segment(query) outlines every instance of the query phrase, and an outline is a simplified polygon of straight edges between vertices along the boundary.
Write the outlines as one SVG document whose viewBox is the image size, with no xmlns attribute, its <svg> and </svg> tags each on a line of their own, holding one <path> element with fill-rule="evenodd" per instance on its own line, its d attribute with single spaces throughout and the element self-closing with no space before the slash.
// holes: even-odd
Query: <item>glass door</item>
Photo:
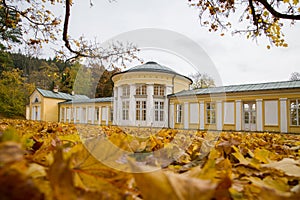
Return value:
<svg viewBox="0 0 300 200">
<path fill-rule="evenodd" d="M 256 131 L 256 103 L 254 102 L 245 102 L 243 105 L 243 124 L 244 130 L 252 131 Z"/>
</svg>

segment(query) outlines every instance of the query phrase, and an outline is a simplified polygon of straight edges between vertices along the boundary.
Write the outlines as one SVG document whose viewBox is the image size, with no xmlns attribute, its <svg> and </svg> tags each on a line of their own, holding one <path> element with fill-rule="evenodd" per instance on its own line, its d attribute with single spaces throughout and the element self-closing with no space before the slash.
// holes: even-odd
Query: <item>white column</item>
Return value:
<svg viewBox="0 0 300 200">
<path fill-rule="evenodd" d="M 35 106 L 32 106 L 31 120 L 35 120 Z"/>
<path fill-rule="evenodd" d="M 287 98 L 280 98 L 280 131 L 283 133 L 287 133 L 288 131 L 288 122 L 287 117 L 288 119 L 287 104 Z"/>
<path fill-rule="evenodd" d="M 41 120 L 41 106 L 38 106 L 37 109 L 37 120 Z M 45 120 L 45 119 L 44 118 L 44 120 Z"/>
<path fill-rule="evenodd" d="M 95 106 L 91 107 L 91 123 L 94 124 L 95 122 L 94 123 L 95 119 Z"/>
<path fill-rule="evenodd" d="M 70 123 L 71 119 L 71 107 L 68 107 L 67 110 L 68 119 L 68 123 Z"/>
<path fill-rule="evenodd" d="M 59 105 L 59 117 L 58 122 L 62 122 L 62 116 L 63 110 Z"/>
<path fill-rule="evenodd" d="M 118 90 L 117 94 L 118 92 L 117 97 L 117 99 L 115 99 L 117 106 L 117 110 L 115 111 L 116 113 L 116 125 L 121 125 L 122 123 L 122 97 L 121 99 L 122 95 L 122 88 L 120 87 L 118 87 L 117 92 Z"/>
<path fill-rule="evenodd" d="M 153 126 L 154 120 L 154 102 L 153 98 L 154 92 L 154 85 L 152 84 L 147 84 L 147 92 L 146 109 L 146 125 L 149 126 Z"/>
<path fill-rule="evenodd" d="M 66 122 L 67 112 L 66 106 L 64 109 L 64 117 L 63 122 Z"/>
<path fill-rule="evenodd" d="M 175 118 L 174 119 L 175 115 L 174 108 L 174 103 L 170 103 L 169 116 L 169 126 L 170 128 L 174 128 L 174 124 Z"/>
<path fill-rule="evenodd" d="M 169 108 L 169 101 L 167 97 L 165 97 L 164 102 L 164 127 L 167 127 L 168 126 L 169 116 L 168 112 Z"/>
<path fill-rule="evenodd" d="M 164 106 L 165 114 L 164 118 L 165 120 L 165 126 L 169 125 L 168 124 L 168 120 L 169 122 L 170 129 L 172 124 L 173 128 L 174 128 L 174 103 L 173 106 L 173 110 L 172 112 L 167 109 L 171 109 L 171 105 L 169 108 L 169 100 L 167 96 L 170 94 L 172 94 L 172 90 L 173 86 L 171 85 L 166 85 L 166 94 L 164 102 L 165 102 L 165 108 Z M 173 118 L 171 119 L 170 117 L 172 116 Z"/>
<path fill-rule="evenodd" d="M 263 116 L 262 118 L 263 114 L 262 101 L 262 99 L 256 99 L 256 116 L 257 114 L 256 119 L 257 131 L 263 131 Z"/>
<path fill-rule="evenodd" d="M 172 94 L 172 90 L 173 86 L 171 85 L 167 85 L 166 88 L 166 96 L 170 94 Z"/>
<path fill-rule="evenodd" d="M 86 111 L 85 115 L 86 113 L 85 124 L 89 123 L 88 122 L 88 119 L 89 115 L 88 117 L 89 113 L 89 108 L 90 107 L 86 106 Z"/>
<path fill-rule="evenodd" d="M 135 99 L 134 94 L 135 96 L 136 85 L 134 84 L 130 84 L 130 90 L 129 107 L 129 121 L 128 119 L 129 123 L 127 124 L 122 124 L 125 125 L 129 125 L 133 126 L 135 125 L 136 117 L 136 106 Z"/>
<path fill-rule="evenodd" d="M 99 106 L 99 115 L 98 124 L 101 125 L 102 119 L 102 106 Z"/>
<path fill-rule="evenodd" d="M 118 93 L 119 87 L 114 87 L 114 88 L 113 103 L 112 101 L 113 105 L 113 120 L 112 124 L 115 125 L 119 124 L 118 123 L 118 111 L 117 113 L 118 109 L 118 101 L 121 99 L 118 97 Z"/>
<path fill-rule="evenodd" d="M 199 116 L 199 128 L 200 130 L 204 130 L 205 126 L 203 125 L 205 124 L 204 117 L 205 116 L 204 113 L 204 103 L 202 100 L 199 104 L 199 113 L 200 111 Z"/>
<path fill-rule="evenodd" d="M 222 120 L 223 116 L 222 118 L 222 101 L 216 101 L 216 126 L 217 130 L 222 130 L 222 122 L 223 124 Z"/>
<path fill-rule="evenodd" d="M 189 127 L 189 112 L 188 114 L 189 110 L 189 106 L 188 102 L 185 102 L 184 105 L 183 114 L 184 114 L 183 118 L 184 122 L 183 126 L 184 124 L 184 129 L 188 129 Z"/>
<path fill-rule="evenodd" d="M 76 106 L 75 108 L 73 104 L 72 108 L 73 116 L 73 122 L 75 125 L 76 121 Z"/>
<path fill-rule="evenodd" d="M 29 120 L 30 118 L 30 109 L 29 105 L 26 105 L 26 120 Z"/>
<path fill-rule="evenodd" d="M 239 131 L 241 130 L 242 120 L 241 115 L 242 115 L 241 111 L 242 113 L 241 108 L 241 100 L 237 100 L 235 101 L 236 105 L 236 112 L 235 117 L 236 121 L 235 119 L 236 126 L 236 130 Z"/>
</svg>

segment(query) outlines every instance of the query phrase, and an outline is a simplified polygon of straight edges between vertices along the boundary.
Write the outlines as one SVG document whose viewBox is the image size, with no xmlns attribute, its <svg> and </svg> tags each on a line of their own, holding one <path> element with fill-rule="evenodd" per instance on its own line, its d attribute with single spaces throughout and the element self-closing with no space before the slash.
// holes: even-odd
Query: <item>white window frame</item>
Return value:
<svg viewBox="0 0 300 200">
<path fill-rule="evenodd" d="M 155 84 L 154 87 L 154 95 L 157 96 L 165 96 L 165 86 L 163 85 Z"/>
<path fill-rule="evenodd" d="M 122 101 L 122 120 L 129 120 L 129 101 L 125 100 L 127 101 Z"/>
<path fill-rule="evenodd" d="M 214 102 L 209 102 L 205 104 L 206 106 L 206 123 L 209 124 L 216 124 L 216 103 Z"/>
<path fill-rule="evenodd" d="M 139 121 L 146 121 L 146 101 L 142 100 L 137 100 L 136 103 L 136 120 Z"/>
<path fill-rule="evenodd" d="M 125 97 L 129 97 L 130 95 L 130 85 L 125 85 L 123 86 L 122 87 L 122 96 Z"/>
<path fill-rule="evenodd" d="M 183 106 L 182 104 L 177 104 L 176 107 L 176 123 L 182 123 L 183 121 L 183 108 L 182 110 Z"/>
<path fill-rule="evenodd" d="M 136 93 L 134 94 L 139 95 L 147 95 L 147 88 L 146 84 L 140 84 L 136 85 Z"/>
<path fill-rule="evenodd" d="M 164 102 L 162 101 L 155 101 L 154 104 L 154 120 L 157 121 L 164 121 Z"/>
<path fill-rule="evenodd" d="M 300 99 L 292 99 L 294 100 L 290 100 L 289 106 L 290 112 L 290 125 L 293 126 L 300 126 Z M 294 103 L 294 105 L 291 104 Z"/>
</svg>

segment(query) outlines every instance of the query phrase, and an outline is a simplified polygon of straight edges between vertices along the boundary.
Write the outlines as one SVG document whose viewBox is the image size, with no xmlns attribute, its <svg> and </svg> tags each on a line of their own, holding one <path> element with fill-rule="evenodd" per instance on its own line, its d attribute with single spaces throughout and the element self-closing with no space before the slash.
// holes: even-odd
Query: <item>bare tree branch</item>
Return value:
<svg viewBox="0 0 300 200">
<path fill-rule="evenodd" d="M 253 0 L 255 1 L 256 1 L 260 3 L 275 17 L 283 19 L 298 20 L 300 20 L 300 15 L 297 15 L 281 13 L 275 10 L 273 6 L 270 4 L 269 4 L 267 0 Z M 250 4 L 250 1 L 253 1 L 251 0 L 249 0 L 249 2 Z"/>
</svg>

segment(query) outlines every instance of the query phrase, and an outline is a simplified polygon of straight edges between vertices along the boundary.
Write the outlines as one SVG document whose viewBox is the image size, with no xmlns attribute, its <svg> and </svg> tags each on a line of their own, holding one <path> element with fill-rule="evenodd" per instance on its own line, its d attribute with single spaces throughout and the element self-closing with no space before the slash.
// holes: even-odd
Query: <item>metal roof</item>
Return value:
<svg viewBox="0 0 300 200">
<path fill-rule="evenodd" d="M 85 95 L 73 95 L 61 92 L 54 92 L 49 90 L 39 89 L 41 88 L 36 88 L 37 91 L 44 97 L 60 99 L 69 100 L 87 99 L 88 99 L 90 98 Z"/>
<path fill-rule="evenodd" d="M 127 70 L 128 72 L 137 71 L 162 71 L 172 73 L 176 73 L 175 71 L 170 68 L 159 64 L 153 61 L 149 61 L 149 62 L 144 63 L 146 64 L 136 66 L 131 68 Z"/>
<path fill-rule="evenodd" d="M 178 73 L 172 69 L 168 67 L 161 65 L 156 62 L 152 61 L 149 61 L 144 64 L 140 65 L 138 65 L 127 70 L 122 72 L 119 72 L 113 75 L 112 77 L 118 74 L 121 74 L 129 72 L 156 72 L 167 73 L 177 75 L 185 78 L 191 81 L 192 83 L 192 80 L 188 77 L 185 76 Z"/>
<path fill-rule="evenodd" d="M 264 83 L 250 84 L 235 85 L 223 86 L 209 88 L 205 88 L 192 90 L 185 90 L 174 94 L 168 95 L 171 96 L 178 96 L 199 95 L 206 94 L 227 93 L 240 92 L 257 91 L 270 90 L 291 89 L 300 88 L 300 80 L 295 80 L 297 81 L 291 81 L 271 82 Z"/>
<path fill-rule="evenodd" d="M 89 103 L 107 102 L 113 102 L 113 97 L 104 97 L 102 98 L 85 99 L 80 99 L 69 101 L 59 103 L 61 104 L 74 104 Z"/>
</svg>

